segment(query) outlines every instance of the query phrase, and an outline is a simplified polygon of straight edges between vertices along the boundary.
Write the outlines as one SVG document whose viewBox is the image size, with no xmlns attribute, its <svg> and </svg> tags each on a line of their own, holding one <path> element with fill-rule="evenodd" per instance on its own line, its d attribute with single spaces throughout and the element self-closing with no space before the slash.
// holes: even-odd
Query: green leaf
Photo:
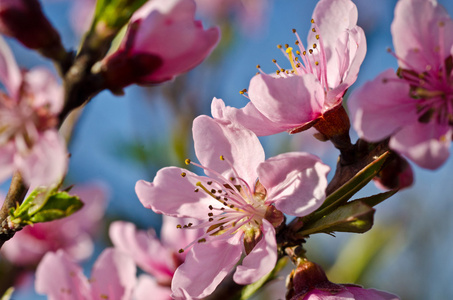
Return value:
<svg viewBox="0 0 453 300">
<path fill-rule="evenodd" d="M 371 207 L 373 207 L 387 199 L 394 195 L 397 191 L 398 193 L 398 189 L 394 189 L 396 190 L 392 190 L 378 194 L 371 196 L 358 199 L 355 200 L 360 201 L 366 204 Z"/>
<path fill-rule="evenodd" d="M 30 221 L 34 223 L 43 222 L 47 222 L 66 217 L 72 214 L 82 208 L 83 204 L 77 196 L 72 196 L 65 192 L 57 192 L 50 196 L 45 204 L 38 212 L 34 213 L 30 220 Z"/>
<path fill-rule="evenodd" d="M 96 6 L 95 12 L 93 20 L 91 27 L 91 31 L 94 30 L 98 23 L 102 22 L 104 26 L 109 27 L 107 28 L 118 30 L 127 24 L 133 13 L 144 4 L 148 0 L 98 0 Z"/>
<path fill-rule="evenodd" d="M 386 159 L 389 155 L 389 152 L 385 152 L 385 153 L 378 157 L 371 163 L 361 170 L 352 178 L 331 194 L 326 198 L 323 204 L 320 208 L 311 214 L 303 218 L 304 223 L 320 219 L 324 216 L 335 210 L 339 206 L 346 203 L 350 198 L 372 180 L 380 170 Z"/>
<path fill-rule="evenodd" d="M 54 189 L 36 188 L 17 209 L 12 209 L 10 213 L 11 222 L 21 225 L 52 221 L 58 219 L 68 216 L 82 208 L 83 204 L 77 196 L 71 196 L 65 191 L 55 191 Z"/>
<path fill-rule="evenodd" d="M 257 292 L 262 286 L 276 278 L 278 274 L 286 265 L 288 261 L 288 257 L 282 257 L 277 263 L 274 269 L 267 275 L 261 278 L 261 279 L 254 283 L 246 286 L 242 289 L 240 300 L 244 300 L 248 299 L 253 296 L 253 294 Z"/>
<path fill-rule="evenodd" d="M 348 232 L 363 233 L 371 229 L 373 222 L 373 218 L 375 210 L 373 208 L 361 201 L 355 200 L 337 208 L 337 209 L 318 220 L 311 223 L 308 223 L 302 227 L 301 235 L 305 236 L 316 233 Z"/>
</svg>

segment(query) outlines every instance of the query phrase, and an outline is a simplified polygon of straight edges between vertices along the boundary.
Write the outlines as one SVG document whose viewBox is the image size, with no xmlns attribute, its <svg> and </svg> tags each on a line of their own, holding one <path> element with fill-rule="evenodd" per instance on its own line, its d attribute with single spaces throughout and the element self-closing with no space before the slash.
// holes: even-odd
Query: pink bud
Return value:
<svg viewBox="0 0 453 300">
<path fill-rule="evenodd" d="M 413 172 L 411 167 L 407 160 L 394 152 L 387 160 L 383 168 L 379 173 L 374 179 L 376 185 L 380 188 L 385 190 L 390 189 L 402 189 L 410 186 L 413 184 L 414 178 Z"/>
<path fill-rule="evenodd" d="M 60 38 L 58 33 L 43 14 L 40 3 L 36 0 L 0 0 L 0 32 L 5 35 L 15 38 L 28 48 L 35 49 L 41 49 L 52 48 L 55 46 L 60 44 Z"/>
<path fill-rule="evenodd" d="M 200 21 L 194 20 L 195 12 L 195 4 L 193 0 L 155 0 L 146 2 L 132 17 L 127 32 L 119 49 L 103 61 L 102 70 L 105 76 L 108 87 L 122 88 L 132 83 L 145 84 L 159 83 L 170 80 L 176 76 L 193 68 L 202 62 L 212 50 L 219 40 L 219 28 L 204 29 Z M 118 73 L 112 76 L 112 72 Z"/>
</svg>

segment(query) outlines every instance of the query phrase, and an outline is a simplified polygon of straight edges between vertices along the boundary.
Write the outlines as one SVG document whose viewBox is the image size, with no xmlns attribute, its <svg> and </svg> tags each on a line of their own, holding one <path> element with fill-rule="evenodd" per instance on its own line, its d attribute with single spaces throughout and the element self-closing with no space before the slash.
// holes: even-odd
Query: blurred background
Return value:
<svg viewBox="0 0 453 300">
<path fill-rule="evenodd" d="M 109 222 L 120 219 L 134 222 L 140 228 L 155 228 L 159 233 L 162 218 L 141 205 L 134 192 L 135 182 L 140 179 L 151 181 L 159 168 L 171 165 L 183 166 L 185 157 L 196 159 L 192 149 L 191 122 L 199 114 L 210 114 L 210 104 L 213 97 L 221 98 L 230 106 L 243 107 L 249 100 L 239 94 L 240 89 L 248 88 L 249 81 L 256 72 L 257 63 L 268 74 L 276 69 L 271 59 L 277 59 L 285 68 L 290 66 L 276 45 L 295 42 L 291 29 L 296 28 L 303 41 L 310 27 L 311 16 L 317 0 L 274 0 L 242 1 L 251 5 L 245 13 L 243 7 L 212 11 L 207 0 L 199 0 L 199 17 L 206 27 L 220 25 L 222 33 L 222 39 L 219 46 L 206 61 L 186 75 L 178 77 L 175 81 L 152 87 L 128 87 L 120 98 L 106 91 L 98 95 L 86 106 L 77 126 L 69 149 L 72 155 L 67 183 L 76 185 L 94 181 L 101 182 L 108 191 L 108 204 L 102 228 L 97 238 L 93 256 L 85 261 L 84 266 L 88 274 L 98 254 L 110 243 L 107 233 Z M 453 219 L 449 215 L 453 210 L 453 186 L 451 182 L 453 159 L 449 159 L 444 166 L 435 171 L 423 170 L 413 165 L 415 176 L 414 186 L 397 194 L 378 206 L 373 229 L 363 235 L 340 233 L 334 237 L 326 235 L 313 235 L 307 240 L 308 257 L 326 268 L 330 280 L 339 283 L 354 283 L 392 292 L 404 299 L 453 299 L 453 261 L 450 256 L 453 245 Z M 390 30 L 396 0 L 355 0 L 359 13 L 359 24 L 366 32 L 368 51 L 357 80 L 351 89 L 360 86 L 387 68 L 397 69 L 396 60 L 385 50 L 393 45 Z M 49 0 L 42 3 L 46 14 L 61 33 L 65 46 L 76 49 L 89 12 L 90 0 Z M 317 155 L 334 168 L 338 153 L 330 144 L 320 142 L 312 137 L 313 131 L 291 136 L 285 133 L 261 138 L 268 158 L 285 151 L 307 151 Z M 19 65 L 26 68 L 49 63 L 34 53 L 22 47 L 13 40 L 8 39 Z M 12 299 L 46 299 L 33 293 L 33 275 L 22 275 Z M 284 299 L 284 273 L 282 279 L 271 286 L 274 293 L 257 295 L 256 299 Z M 356 196 L 366 196 L 380 191 L 371 183 Z M 453 1 L 439 1 L 453 15 Z M 0 275 L 9 276 L 5 269 Z"/>
</svg>

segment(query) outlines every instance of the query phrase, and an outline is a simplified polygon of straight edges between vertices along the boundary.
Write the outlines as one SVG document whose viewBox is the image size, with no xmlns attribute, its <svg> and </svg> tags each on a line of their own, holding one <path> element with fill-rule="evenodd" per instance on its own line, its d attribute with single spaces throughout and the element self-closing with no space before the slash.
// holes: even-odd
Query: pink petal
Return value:
<svg viewBox="0 0 453 300">
<path fill-rule="evenodd" d="M 197 188 L 196 183 L 201 180 L 206 181 L 203 177 L 199 176 L 187 170 L 175 167 L 167 167 L 158 171 L 153 182 L 148 182 L 141 180 L 136 183 L 135 190 L 140 201 L 145 207 L 153 210 L 154 212 L 176 217 L 186 217 L 204 220 L 209 212 L 209 206 L 213 200 L 210 196 L 203 192 L 193 192 Z M 182 173 L 187 173 L 186 177 L 181 176 Z"/>
<path fill-rule="evenodd" d="M 256 108 L 252 102 L 249 102 L 244 108 L 240 109 L 228 106 L 225 106 L 224 102 L 220 99 L 214 98 L 211 107 L 211 114 L 215 119 L 224 120 L 229 120 L 233 123 L 237 123 L 252 131 L 258 136 L 270 135 L 282 132 L 287 130 L 288 126 L 273 122 L 266 117 L 258 110 Z"/>
<path fill-rule="evenodd" d="M 10 49 L 5 40 L 0 36 L 0 82 L 5 86 L 10 97 L 16 101 L 18 101 L 19 94 L 19 90 L 22 83 L 22 76 L 20 70 Z"/>
<path fill-rule="evenodd" d="M 319 30 L 319 35 L 326 51 L 328 85 L 335 90 L 327 97 L 333 102 L 334 99 L 339 99 L 346 89 L 356 80 L 360 66 L 366 54 L 366 42 L 363 30 L 357 26 L 358 13 L 355 4 L 349 0 L 324 0 L 318 2 L 313 13 L 313 18 Z M 312 32 L 309 32 L 308 45 L 316 44 L 320 43 Z M 330 106 L 336 103 L 329 103 Z M 338 86 L 343 82 L 342 86 Z"/>
<path fill-rule="evenodd" d="M 196 243 L 187 255 L 185 261 L 175 272 L 172 283 L 173 298 L 178 299 L 196 299 L 205 297 L 211 294 L 220 283 L 239 260 L 242 253 L 242 234 L 237 234 L 228 240 L 218 240 L 207 243 Z"/>
<path fill-rule="evenodd" d="M 418 122 L 415 100 L 409 97 L 409 85 L 405 83 L 401 83 L 393 70 L 389 69 L 381 74 L 372 81 L 367 82 L 360 88 L 354 91 L 350 96 L 348 100 L 348 104 L 353 125 L 361 138 L 370 141 L 379 141 L 384 139 L 391 135 L 404 126 Z"/>
<path fill-rule="evenodd" d="M 36 272 L 35 290 L 39 293 L 47 295 L 49 300 L 81 300 L 90 299 L 89 292 L 89 284 L 80 267 L 69 259 L 65 253 L 61 250 L 56 253 L 50 252 L 46 254 L 38 266 Z"/>
<path fill-rule="evenodd" d="M 161 300 L 171 300 L 171 291 L 170 287 L 159 285 L 154 278 L 145 274 L 141 274 L 138 279 L 137 285 L 134 290 L 133 299 L 138 300 L 148 300 L 152 299 Z"/>
<path fill-rule="evenodd" d="M 0 182 L 2 182 L 12 175 L 14 171 L 14 157 L 16 150 L 14 143 L 10 142 L 9 142 L 1 146 L 0 147 Z"/>
<path fill-rule="evenodd" d="M 267 118 L 273 122 L 277 123 L 275 126 L 283 127 L 289 129 L 302 125 L 315 119 L 321 115 L 322 107 L 324 103 L 324 91 L 320 83 L 313 74 L 306 74 L 302 76 L 280 77 L 273 77 L 269 75 L 262 74 L 258 74 L 251 79 L 248 92 L 251 101 L 259 112 L 260 112 Z"/>
<path fill-rule="evenodd" d="M 92 299 L 126 300 L 131 299 L 133 289 L 136 282 L 136 268 L 132 258 L 113 248 L 106 248 L 100 255 L 94 264 L 90 279 L 91 285 L 91 291 Z"/>
<path fill-rule="evenodd" d="M 320 0 L 317 4 L 314 10 L 312 18 L 318 27 L 325 47 L 332 48 L 336 44 L 338 37 L 342 35 L 346 30 L 354 28 L 356 26 L 358 18 L 358 12 L 354 3 L 349 0 Z M 314 40 L 311 30 L 308 35 L 312 39 L 309 39 L 309 45 L 313 44 Z"/>
<path fill-rule="evenodd" d="M 429 64 L 433 69 L 443 64 L 445 58 L 450 54 L 450 50 L 453 44 L 453 22 L 444 8 L 435 1 L 417 0 L 401 0 L 396 4 L 395 11 L 395 17 L 391 27 L 394 48 L 397 56 L 400 58 L 399 65 L 404 68 L 413 70 L 417 72 L 424 72 Z M 443 25 L 439 26 L 442 21 Z"/>
<path fill-rule="evenodd" d="M 193 241 L 197 239 L 204 234 L 204 229 L 183 229 L 177 228 L 177 225 L 182 225 L 190 223 L 195 225 L 199 222 L 195 219 L 183 218 L 179 218 L 169 217 L 164 215 L 162 225 L 160 238 L 162 243 L 167 249 L 176 252 L 180 250 L 178 249 L 184 248 L 188 245 Z M 185 257 L 186 252 L 176 254 L 183 261 Z"/>
<path fill-rule="evenodd" d="M 431 122 L 426 124 L 417 122 L 415 124 L 405 127 L 390 139 L 389 147 L 406 156 L 420 166 L 429 169 L 437 169 L 446 161 L 449 155 L 449 150 L 451 143 L 452 129 L 448 126 L 439 125 L 435 122 Z"/>
<path fill-rule="evenodd" d="M 204 31 L 201 21 L 194 21 L 195 11 L 195 4 L 193 0 L 149 1 L 132 17 L 132 25 L 136 20 L 140 24 L 134 40 L 133 53 L 145 53 L 157 55 L 163 60 L 162 66 L 155 72 L 146 77 L 143 81 L 156 82 L 160 82 L 165 80 L 169 80 L 180 73 L 188 71 L 203 61 L 206 56 L 211 52 L 219 40 L 220 33 L 218 28 L 211 28 Z"/>
<path fill-rule="evenodd" d="M 262 226 L 263 226 L 262 232 L 264 234 L 260 241 L 256 244 L 252 251 L 243 259 L 242 264 L 237 267 L 233 278 L 235 282 L 242 285 L 246 285 L 255 282 L 273 270 L 277 261 L 277 244 L 275 234 L 275 230 L 271 224 L 267 220 L 263 220 Z"/>
<path fill-rule="evenodd" d="M 115 248 L 130 256 L 140 268 L 152 275 L 160 282 L 166 282 L 170 283 L 174 272 L 177 267 L 174 264 L 172 253 L 170 250 L 163 247 L 156 235 L 152 232 L 141 231 L 137 231 L 134 224 L 126 222 L 118 221 L 112 223 L 109 228 L 109 236 Z M 178 249 L 170 249 L 177 251 Z"/>
<path fill-rule="evenodd" d="M 30 153 L 25 156 L 16 155 L 15 159 L 15 163 L 26 181 L 33 186 L 40 186 L 38 185 L 48 186 L 55 184 L 62 180 L 67 168 L 68 162 L 68 155 L 66 151 L 65 143 L 63 139 L 56 130 L 47 130 L 39 136 Z"/>
<path fill-rule="evenodd" d="M 62 110 L 63 106 L 63 87 L 59 85 L 55 76 L 47 68 L 38 67 L 30 70 L 29 72 L 25 73 L 25 77 L 24 79 L 27 84 L 25 87 L 29 93 L 33 94 L 34 98 L 32 103 L 35 108 L 43 107 L 45 106 L 49 108 L 50 112 L 54 114 L 58 114 Z"/>
<path fill-rule="evenodd" d="M 258 139 L 254 133 L 244 128 L 231 123 L 222 122 L 203 115 L 196 118 L 193 123 L 193 133 L 195 153 L 202 165 L 210 168 L 224 175 L 225 178 L 236 177 L 228 163 L 219 159 L 221 155 L 232 163 L 238 174 L 242 178 L 251 186 L 253 186 L 257 177 L 256 169 L 259 163 L 264 162 L 264 151 Z M 204 172 L 209 176 L 215 176 L 209 172 Z"/>
<path fill-rule="evenodd" d="M 278 155 L 267 160 L 258 166 L 258 172 L 260 181 L 267 190 L 267 203 L 275 203 L 276 208 L 287 214 L 295 216 L 305 216 L 318 208 L 322 203 L 325 198 L 325 190 L 327 186 L 327 180 L 326 176 L 330 169 L 327 165 L 323 164 L 319 158 L 311 154 L 299 152 L 291 152 Z"/>
<path fill-rule="evenodd" d="M 347 290 L 354 295 L 354 299 L 361 300 L 398 300 L 399 298 L 398 296 L 388 293 L 387 292 L 374 289 L 365 289 L 360 287 L 352 286 L 346 286 Z"/>
</svg>

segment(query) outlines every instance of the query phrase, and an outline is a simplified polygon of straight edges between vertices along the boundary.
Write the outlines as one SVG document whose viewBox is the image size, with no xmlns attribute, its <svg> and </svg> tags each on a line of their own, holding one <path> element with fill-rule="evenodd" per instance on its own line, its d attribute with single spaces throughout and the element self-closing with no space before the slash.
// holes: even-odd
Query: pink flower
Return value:
<svg viewBox="0 0 453 300">
<path fill-rule="evenodd" d="M 132 17 L 125 37 L 119 49 L 105 60 L 103 68 L 107 82 L 114 88 L 119 86 L 123 87 L 132 83 L 146 84 L 157 83 L 170 80 L 176 76 L 193 68 L 202 62 L 217 44 L 220 34 L 218 28 L 203 29 L 201 22 L 194 20 L 195 10 L 195 2 L 191 0 L 156 0 L 146 2 Z M 116 74 L 117 70 L 123 74 Z"/>
<path fill-rule="evenodd" d="M 366 43 L 363 30 L 356 25 L 357 19 L 357 8 L 351 0 L 320 0 L 313 11 L 312 27 L 308 36 L 308 48 L 304 48 L 302 41 L 294 29 L 299 49 L 294 52 L 292 47 L 286 46 L 286 51 L 282 50 L 291 65 L 291 69 L 285 70 L 275 61 L 278 70 L 276 74 L 268 75 L 262 72 L 251 79 L 248 91 L 248 96 L 251 102 L 241 110 L 232 109 L 229 118 L 240 123 L 253 131 L 258 135 L 267 135 L 285 131 L 294 133 L 307 129 L 324 118 L 326 113 L 341 105 L 343 96 L 346 91 L 356 80 L 360 66 L 366 53 Z M 349 130 L 349 123 L 346 117 L 345 124 L 343 130 Z"/>
<path fill-rule="evenodd" d="M 395 10 L 395 17 L 391 27 L 395 52 L 400 68 L 397 74 L 391 70 L 384 71 L 379 76 L 351 94 L 349 106 L 353 120 L 353 125 L 362 138 L 369 141 L 379 141 L 390 137 L 389 144 L 390 148 L 407 157 L 423 168 L 435 169 L 441 166 L 449 156 L 449 151 L 452 135 L 451 121 L 453 117 L 452 101 L 453 97 L 453 79 L 451 71 L 451 60 L 453 53 L 453 21 L 442 6 L 438 5 L 436 1 L 420 0 L 400 0 L 397 4 Z"/>
<path fill-rule="evenodd" d="M 290 300 L 400 300 L 397 296 L 386 292 L 373 289 L 364 289 L 359 286 L 351 285 L 339 285 L 344 289 L 337 293 L 333 293 L 329 291 L 319 289 L 315 289 L 309 292 L 305 295 L 297 298 L 293 298 Z"/>
<path fill-rule="evenodd" d="M 8 260 L 17 265 L 30 266 L 37 265 L 42 258 L 47 252 L 52 251 L 63 250 L 72 260 L 83 260 L 88 258 L 92 254 L 94 246 L 92 237 L 96 232 L 104 214 L 106 198 L 106 192 L 102 185 L 92 185 L 76 187 L 71 190 L 71 194 L 79 196 L 84 203 L 84 205 L 81 210 L 66 218 L 50 222 L 34 224 L 33 226 L 27 226 L 22 230 L 16 233 L 14 238 L 5 243 L 1 250 L 1 252 Z"/>
<path fill-rule="evenodd" d="M 154 231 L 137 231 L 134 224 L 120 221 L 112 223 L 109 230 L 109 234 L 115 248 L 127 254 L 134 259 L 135 263 L 142 269 L 154 277 L 144 275 L 140 277 L 136 293 L 137 299 L 149 299 L 149 295 L 159 293 L 161 297 L 154 296 L 157 299 L 171 299 L 171 292 L 170 285 L 175 271 L 184 261 L 185 253 L 178 253 L 179 249 L 184 247 L 201 234 L 200 230 L 183 231 L 177 228 L 177 225 L 184 221 L 184 219 L 168 217 L 164 216 L 161 234 L 161 242 L 157 237 Z"/>
<path fill-rule="evenodd" d="M 70 22 L 74 30 L 77 34 L 81 35 L 89 29 L 93 16 L 95 9 L 96 4 L 96 0 L 74 0 L 70 12 L 71 13 L 70 18 Z"/>
<path fill-rule="evenodd" d="M 136 185 L 137 195 L 144 206 L 160 213 L 176 217 L 187 217 L 200 220 L 200 224 L 180 226 L 181 230 L 194 229 L 203 229 L 204 233 L 186 247 L 189 251 L 184 262 L 175 272 L 172 283 L 173 298 L 200 298 L 209 295 L 241 258 L 245 254 L 242 264 L 235 269 L 234 280 L 239 284 L 250 284 L 270 272 L 276 263 L 277 255 L 277 246 L 274 229 L 281 224 L 284 218 L 282 212 L 296 216 L 304 216 L 317 209 L 325 199 L 326 178 L 329 168 L 316 157 L 306 153 L 287 153 L 276 156 L 265 161 L 263 149 L 257 137 L 251 131 L 233 124 L 223 119 L 213 119 L 207 116 L 199 116 L 194 120 L 193 129 L 195 152 L 201 164 L 189 161 L 185 162 L 202 168 L 207 176 L 200 176 L 187 170 L 175 167 L 164 168 L 157 172 L 154 182 L 138 181 Z"/>
<path fill-rule="evenodd" d="M 36 275 L 35 288 L 38 293 L 47 295 L 49 300 L 64 300 L 68 299 L 81 300 L 96 300 L 100 299 L 119 300 L 128 300 L 132 299 L 132 292 L 136 282 L 136 268 L 132 259 L 128 256 L 113 248 L 106 248 L 100 255 L 94 265 L 91 274 L 91 278 L 87 279 L 84 275 L 81 267 L 74 263 L 66 253 L 60 250 L 55 253 L 51 252 L 47 253 L 37 268 Z"/>
<path fill-rule="evenodd" d="M 4 181 L 16 170 L 20 171 L 27 183 L 34 185 L 51 185 L 61 180 L 66 170 L 68 158 L 64 141 L 55 128 L 58 122 L 58 115 L 62 108 L 63 102 L 63 90 L 57 83 L 55 78 L 48 70 L 41 68 L 36 68 L 24 73 L 20 71 L 9 48 L 4 40 L 0 36 L 0 81 L 5 87 L 8 95 L 0 91 L 0 181 Z"/>
</svg>

